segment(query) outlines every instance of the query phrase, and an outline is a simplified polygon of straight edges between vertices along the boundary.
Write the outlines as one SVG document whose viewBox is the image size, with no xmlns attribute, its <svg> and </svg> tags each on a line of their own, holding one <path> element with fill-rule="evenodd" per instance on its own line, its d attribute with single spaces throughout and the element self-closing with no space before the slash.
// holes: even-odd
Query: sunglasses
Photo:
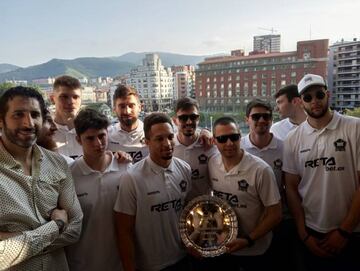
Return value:
<svg viewBox="0 0 360 271">
<path fill-rule="evenodd" d="M 224 135 L 215 137 L 218 142 L 221 143 L 226 143 L 228 140 L 229 139 L 233 142 L 238 141 L 240 138 L 240 134 L 232 134 L 228 135 Z"/>
<path fill-rule="evenodd" d="M 304 94 L 302 98 L 304 102 L 308 103 L 312 101 L 314 97 L 311 94 L 307 93 L 308 94 Z M 316 99 L 321 100 L 323 100 L 326 95 L 323 91 L 320 90 L 315 93 L 315 95 Z"/>
<path fill-rule="evenodd" d="M 251 115 L 250 116 L 253 121 L 259 121 L 261 117 L 266 121 L 268 121 L 272 119 L 272 114 L 270 113 L 255 113 Z"/>
<path fill-rule="evenodd" d="M 187 122 L 189 118 L 192 121 L 197 121 L 199 119 L 200 115 L 196 114 L 184 115 L 186 114 L 177 116 L 178 119 L 183 122 Z"/>
</svg>

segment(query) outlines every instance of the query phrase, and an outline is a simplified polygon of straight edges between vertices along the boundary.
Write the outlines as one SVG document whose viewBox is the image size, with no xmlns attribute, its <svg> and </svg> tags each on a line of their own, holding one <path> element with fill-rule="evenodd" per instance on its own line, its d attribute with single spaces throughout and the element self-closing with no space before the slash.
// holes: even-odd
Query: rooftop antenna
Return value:
<svg viewBox="0 0 360 271">
<path fill-rule="evenodd" d="M 312 39 L 311 35 L 312 36 L 311 24 L 310 23 L 309 31 L 309 35 L 310 41 Z"/>
<path fill-rule="evenodd" d="M 274 27 L 270 28 L 265 28 L 259 27 L 257 28 L 261 30 L 270 31 L 272 35 L 273 34 L 276 32 L 277 32 L 279 31 L 273 28 Z"/>
</svg>

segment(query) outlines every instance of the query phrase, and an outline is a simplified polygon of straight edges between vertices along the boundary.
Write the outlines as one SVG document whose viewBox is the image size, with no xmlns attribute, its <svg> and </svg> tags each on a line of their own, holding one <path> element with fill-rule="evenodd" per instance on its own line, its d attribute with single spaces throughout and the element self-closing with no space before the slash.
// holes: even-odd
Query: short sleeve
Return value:
<svg viewBox="0 0 360 271">
<path fill-rule="evenodd" d="M 114 208 L 114 211 L 117 212 L 135 216 L 136 215 L 137 207 L 137 203 L 136 190 L 134 180 L 127 171 L 120 178 L 119 189 L 116 201 Z"/>
</svg>

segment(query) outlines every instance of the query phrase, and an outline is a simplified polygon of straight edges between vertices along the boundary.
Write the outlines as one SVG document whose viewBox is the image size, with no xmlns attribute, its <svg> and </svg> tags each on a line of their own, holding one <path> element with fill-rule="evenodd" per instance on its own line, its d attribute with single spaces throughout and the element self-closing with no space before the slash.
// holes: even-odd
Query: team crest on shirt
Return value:
<svg viewBox="0 0 360 271">
<path fill-rule="evenodd" d="M 345 151 L 346 143 L 344 140 L 340 139 L 339 139 L 334 142 L 335 150 L 336 151 Z"/>
<path fill-rule="evenodd" d="M 184 180 L 182 180 L 179 184 L 181 191 L 182 192 L 186 192 L 187 186 L 187 182 Z"/>
<path fill-rule="evenodd" d="M 248 182 L 244 179 L 243 179 L 239 181 L 238 182 L 238 187 L 240 191 L 244 191 L 247 192 L 249 186 Z"/>
<path fill-rule="evenodd" d="M 283 163 L 282 163 L 281 159 L 276 159 L 278 160 L 273 161 L 274 167 L 274 169 L 281 170 L 282 168 Z"/>
<path fill-rule="evenodd" d="M 200 174 L 198 169 L 193 169 L 192 172 L 192 178 L 195 179 L 199 178 L 199 176 Z"/>
<path fill-rule="evenodd" d="M 200 154 L 202 155 L 198 156 L 199 163 L 202 164 L 206 164 L 208 160 L 208 157 L 204 154 Z"/>
</svg>

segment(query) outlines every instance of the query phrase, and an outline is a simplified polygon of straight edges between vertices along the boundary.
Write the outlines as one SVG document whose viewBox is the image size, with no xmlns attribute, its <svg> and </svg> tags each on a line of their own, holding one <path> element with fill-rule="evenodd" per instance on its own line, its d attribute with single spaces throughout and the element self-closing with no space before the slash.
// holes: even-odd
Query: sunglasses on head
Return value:
<svg viewBox="0 0 360 271">
<path fill-rule="evenodd" d="M 253 113 L 255 114 L 251 114 L 250 116 L 253 121 L 259 121 L 261 117 L 266 121 L 267 121 L 271 120 L 272 116 L 272 114 L 270 113 Z"/>
<path fill-rule="evenodd" d="M 215 137 L 218 142 L 221 143 L 226 143 L 228 140 L 229 139 L 233 142 L 238 141 L 240 138 L 240 134 L 232 134 L 228 135 L 224 135 Z"/>
<path fill-rule="evenodd" d="M 198 120 L 200 116 L 197 114 L 184 115 L 186 114 L 177 116 L 178 119 L 183 122 L 187 122 L 189 118 L 191 121 L 195 121 Z"/>
<path fill-rule="evenodd" d="M 314 97 L 309 93 L 307 93 L 303 95 L 302 98 L 304 102 L 308 103 L 312 101 Z M 324 94 L 326 93 L 320 90 L 319 90 L 317 91 L 316 91 L 314 96 L 319 100 L 323 100 L 326 94 Z"/>
</svg>

